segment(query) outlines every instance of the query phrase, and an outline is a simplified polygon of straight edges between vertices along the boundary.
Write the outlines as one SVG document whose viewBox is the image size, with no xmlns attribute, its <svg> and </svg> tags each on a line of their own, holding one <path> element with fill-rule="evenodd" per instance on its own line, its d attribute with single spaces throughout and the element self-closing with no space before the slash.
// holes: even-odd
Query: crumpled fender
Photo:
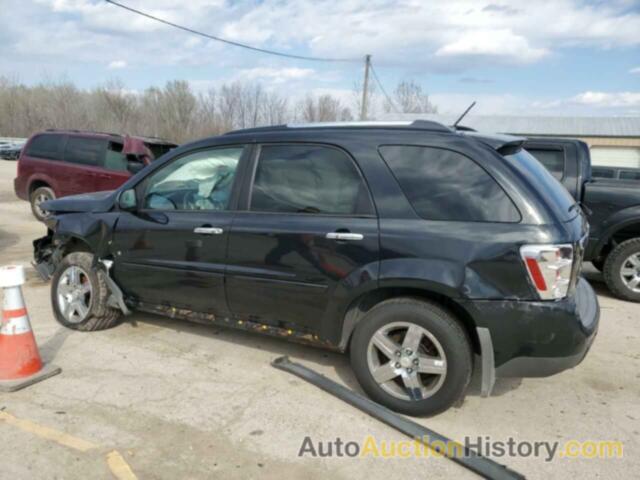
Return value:
<svg viewBox="0 0 640 480">
<path fill-rule="evenodd" d="M 103 214 L 89 214 L 83 213 L 59 215 L 49 217 L 45 221 L 49 229 L 47 236 L 34 240 L 34 265 L 36 269 L 45 280 L 51 277 L 62 257 L 66 245 L 73 240 L 77 240 L 87 245 L 94 254 L 94 268 L 100 259 L 110 254 L 109 249 L 111 237 L 118 219 L 118 212 Z"/>
<path fill-rule="evenodd" d="M 87 244 L 91 250 L 98 258 L 104 255 L 107 251 L 108 242 L 116 225 L 118 217 L 118 213 L 115 212 L 97 215 L 93 215 L 85 213 L 67 214 L 55 217 L 56 223 L 53 235 L 54 240 L 59 239 L 62 243 L 66 240 L 73 238 L 77 239 Z"/>
</svg>

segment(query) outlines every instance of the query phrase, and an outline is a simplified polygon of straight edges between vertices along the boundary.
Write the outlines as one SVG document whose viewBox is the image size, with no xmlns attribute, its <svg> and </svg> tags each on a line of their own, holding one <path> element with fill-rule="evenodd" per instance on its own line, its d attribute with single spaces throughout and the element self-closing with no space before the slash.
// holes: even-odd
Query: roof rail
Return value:
<svg viewBox="0 0 640 480">
<path fill-rule="evenodd" d="M 235 130 L 225 133 L 228 134 L 279 131 L 290 129 L 339 129 L 343 128 L 348 129 L 371 128 L 408 129 L 429 131 L 452 132 L 450 128 L 440 123 L 428 120 L 414 120 L 412 121 L 364 121 L 342 122 L 292 123 L 272 126 L 251 128 Z"/>
<path fill-rule="evenodd" d="M 67 132 L 95 134 L 107 135 L 120 137 L 124 136 L 123 134 L 108 132 L 95 131 L 91 130 L 69 129 L 62 129 L 50 128 L 45 130 L 45 132 Z"/>
</svg>

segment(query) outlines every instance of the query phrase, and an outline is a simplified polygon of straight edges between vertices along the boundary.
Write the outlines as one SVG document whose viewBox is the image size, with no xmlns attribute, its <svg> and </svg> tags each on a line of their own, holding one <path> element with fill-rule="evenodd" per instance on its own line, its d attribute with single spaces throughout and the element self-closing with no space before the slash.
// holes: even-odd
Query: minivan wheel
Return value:
<svg viewBox="0 0 640 480">
<path fill-rule="evenodd" d="M 33 214 L 37 220 L 42 221 L 49 215 L 49 212 L 43 209 L 41 205 L 46 201 L 51 200 L 56 198 L 55 194 L 51 188 L 42 186 L 37 188 L 31 193 L 30 198 L 31 208 Z"/>
<path fill-rule="evenodd" d="M 469 339 L 464 329 L 453 314 L 436 303 L 409 298 L 398 298 L 385 301 L 372 308 L 358 324 L 352 338 L 350 351 L 351 365 L 362 388 L 371 398 L 395 411 L 414 416 L 429 416 L 445 411 L 463 397 L 470 381 L 472 370 L 472 351 Z"/>
<path fill-rule="evenodd" d="M 105 279 L 105 271 L 92 269 L 93 254 L 86 252 L 75 252 L 65 256 L 58 266 L 52 278 L 51 287 L 51 299 L 55 318 L 59 323 L 68 328 L 81 331 L 94 331 L 107 329 L 118 325 L 121 321 L 122 314 L 119 310 L 109 307 L 107 303 L 109 292 Z"/>
<path fill-rule="evenodd" d="M 634 238 L 621 243 L 614 248 L 608 256 L 604 268 L 603 273 L 606 284 L 614 295 L 622 299 L 636 302 L 640 302 L 640 238 Z"/>
</svg>

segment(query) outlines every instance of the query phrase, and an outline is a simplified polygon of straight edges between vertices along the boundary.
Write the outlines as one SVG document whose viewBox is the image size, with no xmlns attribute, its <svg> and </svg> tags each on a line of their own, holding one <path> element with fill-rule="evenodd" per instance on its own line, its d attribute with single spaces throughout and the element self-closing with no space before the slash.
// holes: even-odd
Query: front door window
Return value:
<svg viewBox="0 0 640 480">
<path fill-rule="evenodd" d="M 241 146 L 231 148 L 219 148 L 199 151 L 182 157 L 156 172 L 148 180 L 143 202 L 143 209 L 192 211 L 196 210 L 215 211 L 222 211 L 227 209 L 238 163 L 243 151 Z"/>
</svg>

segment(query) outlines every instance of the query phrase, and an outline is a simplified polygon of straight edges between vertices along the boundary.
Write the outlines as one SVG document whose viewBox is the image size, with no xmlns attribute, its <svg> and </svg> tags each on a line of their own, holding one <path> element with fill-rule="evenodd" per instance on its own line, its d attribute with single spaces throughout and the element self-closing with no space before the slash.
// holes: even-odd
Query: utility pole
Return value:
<svg viewBox="0 0 640 480">
<path fill-rule="evenodd" d="M 360 120 L 364 121 L 367 117 L 368 88 L 369 76 L 369 72 L 371 61 L 371 55 L 367 54 L 365 57 L 365 61 L 364 80 L 363 85 L 362 100 L 360 116 Z"/>
</svg>

